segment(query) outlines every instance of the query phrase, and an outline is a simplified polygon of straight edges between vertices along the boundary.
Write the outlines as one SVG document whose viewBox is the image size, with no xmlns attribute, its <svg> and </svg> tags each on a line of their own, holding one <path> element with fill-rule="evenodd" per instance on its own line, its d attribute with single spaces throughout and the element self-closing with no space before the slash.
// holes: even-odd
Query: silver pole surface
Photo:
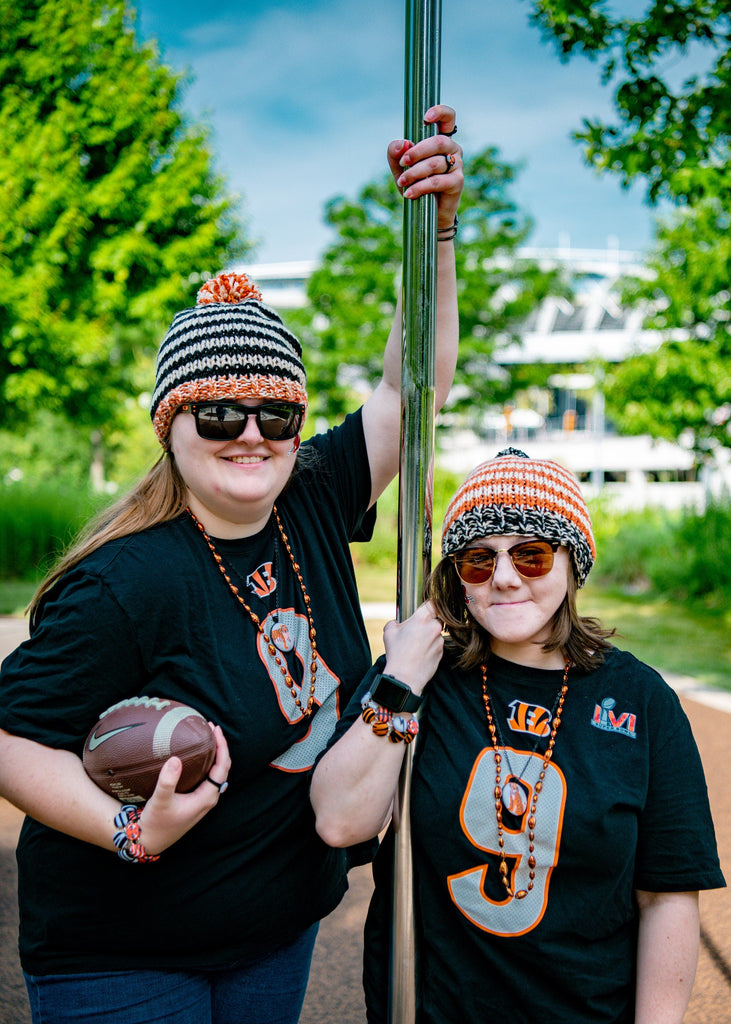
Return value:
<svg viewBox="0 0 731 1024">
<path fill-rule="evenodd" d="M 397 597 L 397 614 L 400 621 L 410 616 L 422 601 L 424 581 L 431 565 L 436 323 L 436 203 L 433 195 L 405 203 L 403 251 L 403 315 L 401 400 L 402 404 Z M 411 743 L 407 751 L 400 779 L 395 832 L 389 1007 L 389 1024 L 414 1024 L 416 1011 L 416 962 L 410 817 L 410 779 L 416 743 Z M 441 0 L 406 0 L 405 115 L 405 137 L 417 142 L 436 130 L 423 124 L 423 112 L 439 101 Z"/>
</svg>

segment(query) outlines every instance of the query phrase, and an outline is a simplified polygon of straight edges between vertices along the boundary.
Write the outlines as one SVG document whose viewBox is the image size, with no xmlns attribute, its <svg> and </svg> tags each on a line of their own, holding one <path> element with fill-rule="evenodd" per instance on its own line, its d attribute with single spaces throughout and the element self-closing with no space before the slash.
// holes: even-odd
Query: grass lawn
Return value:
<svg viewBox="0 0 731 1024">
<path fill-rule="evenodd" d="M 585 591 L 579 593 L 579 609 L 582 614 L 595 616 L 618 630 L 613 642 L 619 647 L 630 651 L 642 660 L 658 669 L 691 676 L 705 684 L 731 690 L 731 614 L 725 609 L 708 610 L 696 605 L 681 604 L 657 595 L 628 595 L 622 592 L 587 584 Z"/>
<path fill-rule="evenodd" d="M 639 658 L 658 669 L 690 676 L 705 684 L 731 690 L 731 612 L 720 609 L 708 610 L 698 606 L 682 605 L 656 595 L 630 595 L 590 583 L 579 594 L 579 607 L 581 614 L 598 617 L 604 624 L 617 627 L 616 645 L 633 653 Z M 395 602 L 395 569 L 359 564 L 357 568 L 361 598 L 366 602 Z M 0 615 L 21 615 L 36 588 L 33 582 L 0 580 Z M 366 624 L 374 658 L 383 651 L 382 637 L 383 619 L 373 619 Z"/>
</svg>

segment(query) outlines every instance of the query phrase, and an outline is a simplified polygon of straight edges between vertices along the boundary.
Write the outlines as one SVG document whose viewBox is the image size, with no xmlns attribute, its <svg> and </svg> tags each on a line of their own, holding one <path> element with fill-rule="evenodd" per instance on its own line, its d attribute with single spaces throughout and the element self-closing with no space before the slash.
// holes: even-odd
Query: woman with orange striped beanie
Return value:
<svg viewBox="0 0 731 1024">
<path fill-rule="evenodd" d="M 702 767 L 686 716 L 675 694 L 656 672 L 611 644 L 612 631 L 578 613 L 576 597 L 597 555 L 590 518 L 578 481 L 565 467 L 511 448 L 477 467 L 461 485 L 448 507 L 443 526 L 441 559 L 427 582 L 427 602 L 405 623 L 388 623 L 384 631 L 385 655 L 365 677 L 315 772 L 311 793 L 319 833 L 332 845 L 347 845 L 380 833 L 392 815 L 405 747 L 416 739 L 410 802 L 415 903 L 418 1024 L 482 1024 L 487 1020 L 597 1024 L 681 1021 L 693 983 L 699 941 L 698 890 L 723 886 Z M 393 831 L 389 829 L 375 861 L 376 887 L 367 921 L 364 977 L 369 1024 L 388 1020 L 387 934 L 392 911 Z"/>
</svg>

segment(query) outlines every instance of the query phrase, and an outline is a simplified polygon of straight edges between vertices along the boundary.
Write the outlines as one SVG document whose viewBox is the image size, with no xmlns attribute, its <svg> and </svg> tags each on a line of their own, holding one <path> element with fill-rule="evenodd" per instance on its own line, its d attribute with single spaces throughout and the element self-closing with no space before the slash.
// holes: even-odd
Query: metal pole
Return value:
<svg viewBox="0 0 731 1024">
<path fill-rule="evenodd" d="M 401 464 L 400 469 L 397 609 L 399 621 L 411 615 L 422 600 L 424 581 L 431 565 L 436 323 L 436 204 L 433 195 L 404 204 L 403 291 Z M 407 750 L 399 785 L 398 814 L 395 818 L 395 841 L 390 971 L 389 1024 L 414 1024 L 416 1009 L 416 960 L 410 818 L 410 782 L 415 742 Z M 441 18 L 441 0 L 406 0 L 405 115 L 405 137 L 417 142 L 435 129 L 423 124 L 423 112 L 439 101 L 439 73 Z"/>
</svg>

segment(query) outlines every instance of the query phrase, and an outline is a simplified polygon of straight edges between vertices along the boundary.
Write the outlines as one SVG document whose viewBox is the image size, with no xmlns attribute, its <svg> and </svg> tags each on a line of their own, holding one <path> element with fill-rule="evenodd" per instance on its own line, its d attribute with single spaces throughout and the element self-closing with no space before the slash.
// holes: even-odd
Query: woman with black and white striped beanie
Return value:
<svg viewBox="0 0 731 1024">
<path fill-rule="evenodd" d="M 308 401 L 302 346 L 246 275 L 223 272 L 202 286 L 195 306 L 178 311 L 160 345 L 150 412 L 163 453 L 138 485 L 95 521 L 42 584 L 32 605 L 31 639 L 4 662 L 0 676 L 0 791 L 29 815 L 18 851 L 21 917 L 20 953 L 33 1009 L 43 1006 L 43 1024 L 76 1024 L 83 1006 L 104 1023 L 155 1020 L 297 1024 L 319 921 L 336 907 L 347 888 L 348 856 L 326 845 L 316 833 L 309 798 L 310 773 L 371 659 L 349 545 L 372 536 L 375 502 L 399 467 L 401 320 L 399 309 L 384 349 L 382 379 L 362 406 L 326 431 L 303 433 Z M 98 716 L 114 704 L 142 698 L 176 701 L 202 714 L 215 735 L 215 759 L 192 792 L 178 792 L 183 763 L 173 756 L 162 764 L 155 790 L 145 803 L 126 756 L 113 758 L 124 778 L 125 807 L 84 773 L 81 754 Z M 454 242 L 463 174 L 453 109 L 437 104 L 424 115 L 435 131 L 419 141 L 395 140 L 386 151 L 391 172 L 405 202 L 431 195 L 436 209 L 437 331 L 435 405 L 441 407 L 452 383 L 458 339 Z M 132 747 L 144 731 L 133 726 L 123 734 Z M 103 737 L 108 749 L 118 740 L 113 729 Z"/>
<path fill-rule="evenodd" d="M 166 448 L 172 418 L 180 405 L 219 398 L 236 399 L 257 398 L 307 404 L 306 381 L 301 344 L 275 311 L 263 303 L 260 290 L 243 274 L 221 273 L 204 285 L 198 293 L 197 305 L 177 313 L 158 351 L 155 386 L 151 407 L 153 426 L 160 441 Z"/>
</svg>

